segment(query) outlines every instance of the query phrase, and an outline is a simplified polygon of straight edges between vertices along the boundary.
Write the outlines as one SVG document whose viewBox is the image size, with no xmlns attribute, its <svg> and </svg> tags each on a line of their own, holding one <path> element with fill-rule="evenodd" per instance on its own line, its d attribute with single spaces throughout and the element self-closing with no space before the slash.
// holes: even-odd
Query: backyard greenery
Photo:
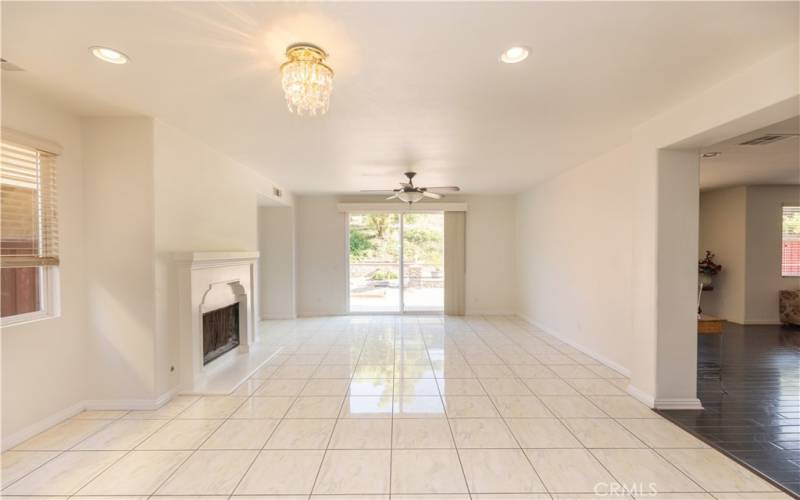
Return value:
<svg viewBox="0 0 800 500">
<path fill-rule="evenodd" d="M 363 215 L 353 215 L 350 222 L 350 258 L 352 262 L 395 262 L 399 260 L 398 236 L 400 231 L 400 214 L 365 214 Z M 443 253 L 441 218 L 427 217 L 423 214 L 404 214 L 404 261 L 408 264 L 435 266 L 441 265 Z"/>
</svg>

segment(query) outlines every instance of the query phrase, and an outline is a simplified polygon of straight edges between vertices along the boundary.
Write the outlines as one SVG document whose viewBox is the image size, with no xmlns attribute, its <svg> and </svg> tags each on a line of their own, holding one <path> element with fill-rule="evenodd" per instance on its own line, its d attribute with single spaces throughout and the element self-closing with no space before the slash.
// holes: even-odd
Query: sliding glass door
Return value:
<svg viewBox="0 0 800 500">
<path fill-rule="evenodd" d="M 392 213 L 349 214 L 349 269 L 350 311 L 355 312 L 400 312 L 401 235 L 399 214 Z"/>
<path fill-rule="evenodd" d="M 443 310 L 444 294 L 443 255 L 443 213 L 388 213 L 349 214 L 349 299 L 351 312 L 372 312 L 387 313 L 431 311 L 439 312 Z"/>
<path fill-rule="evenodd" d="M 413 312 L 428 311 L 443 311 L 444 301 L 444 213 L 408 213 L 403 215 L 402 233 L 403 251 L 403 306 L 405 311 Z"/>
</svg>

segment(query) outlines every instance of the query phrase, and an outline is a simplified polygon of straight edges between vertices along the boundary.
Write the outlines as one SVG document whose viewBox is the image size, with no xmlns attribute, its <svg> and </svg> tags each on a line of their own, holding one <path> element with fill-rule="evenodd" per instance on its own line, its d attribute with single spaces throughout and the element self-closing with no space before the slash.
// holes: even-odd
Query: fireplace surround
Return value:
<svg viewBox="0 0 800 500">
<path fill-rule="evenodd" d="M 237 356 L 247 355 L 255 341 L 255 316 L 254 297 L 258 252 L 188 252 L 173 254 L 177 272 L 179 347 L 180 356 L 179 373 L 181 391 L 187 393 L 195 392 L 198 387 L 207 386 L 210 378 L 214 377 L 219 368 L 236 361 Z M 221 327 L 218 335 L 206 350 L 205 326 Z"/>
</svg>

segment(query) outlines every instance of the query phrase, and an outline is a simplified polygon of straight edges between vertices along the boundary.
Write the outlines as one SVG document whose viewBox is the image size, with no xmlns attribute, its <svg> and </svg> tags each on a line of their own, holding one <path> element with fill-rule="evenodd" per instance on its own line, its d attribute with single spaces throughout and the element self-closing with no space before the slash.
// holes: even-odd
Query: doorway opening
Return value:
<svg viewBox="0 0 800 500">
<path fill-rule="evenodd" d="M 355 313 L 443 312 L 444 307 L 444 212 L 414 213 L 376 212 L 372 213 L 348 213 L 349 266 L 348 270 L 349 292 L 349 311 Z"/>
</svg>

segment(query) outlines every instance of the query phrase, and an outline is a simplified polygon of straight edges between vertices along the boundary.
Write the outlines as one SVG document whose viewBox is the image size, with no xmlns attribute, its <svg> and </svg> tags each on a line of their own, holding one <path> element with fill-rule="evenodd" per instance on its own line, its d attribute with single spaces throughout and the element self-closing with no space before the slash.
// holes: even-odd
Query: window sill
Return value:
<svg viewBox="0 0 800 500">
<path fill-rule="evenodd" d="M 8 317 L 0 319 L 0 325 L 3 329 L 16 326 L 24 325 L 44 320 L 57 318 L 59 316 L 46 311 L 37 311 Z"/>
</svg>

